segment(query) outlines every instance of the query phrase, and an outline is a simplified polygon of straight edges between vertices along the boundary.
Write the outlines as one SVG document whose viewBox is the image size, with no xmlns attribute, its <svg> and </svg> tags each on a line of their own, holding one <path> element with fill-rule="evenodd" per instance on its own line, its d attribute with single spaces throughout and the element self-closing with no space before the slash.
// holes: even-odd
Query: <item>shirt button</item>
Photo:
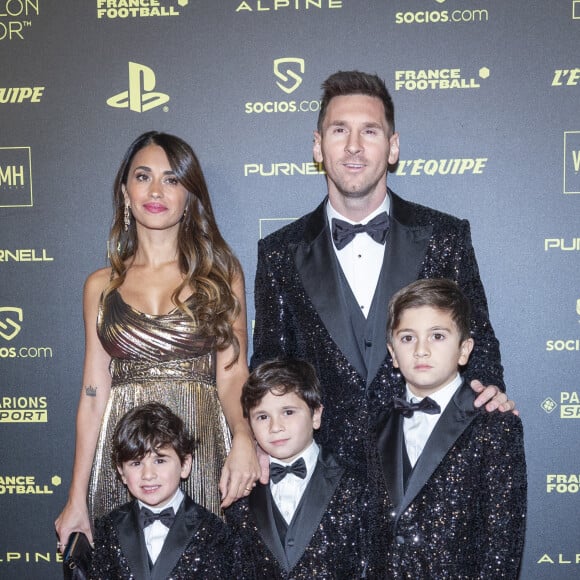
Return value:
<svg viewBox="0 0 580 580">
<path fill-rule="evenodd" d="M 372 341 L 370 340 L 365 340 L 365 347 L 370 348 L 372 347 Z"/>
<path fill-rule="evenodd" d="M 401 545 L 405 544 L 405 539 L 403 536 L 397 535 L 399 536 L 396 536 L 395 540 L 397 544 Z"/>
</svg>

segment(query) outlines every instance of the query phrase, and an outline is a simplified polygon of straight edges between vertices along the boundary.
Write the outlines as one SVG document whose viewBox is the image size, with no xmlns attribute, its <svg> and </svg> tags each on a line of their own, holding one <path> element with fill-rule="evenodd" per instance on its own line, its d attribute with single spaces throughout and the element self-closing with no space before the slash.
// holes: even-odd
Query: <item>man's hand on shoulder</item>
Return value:
<svg viewBox="0 0 580 580">
<path fill-rule="evenodd" d="M 519 415 L 519 411 L 515 407 L 515 402 L 508 399 L 507 395 L 501 391 L 497 386 L 493 385 L 484 386 L 479 380 L 473 380 L 471 383 L 471 388 L 479 395 L 474 402 L 475 408 L 484 407 L 486 411 L 491 412 L 497 410 L 504 412 L 512 411 L 515 415 Z"/>
</svg>

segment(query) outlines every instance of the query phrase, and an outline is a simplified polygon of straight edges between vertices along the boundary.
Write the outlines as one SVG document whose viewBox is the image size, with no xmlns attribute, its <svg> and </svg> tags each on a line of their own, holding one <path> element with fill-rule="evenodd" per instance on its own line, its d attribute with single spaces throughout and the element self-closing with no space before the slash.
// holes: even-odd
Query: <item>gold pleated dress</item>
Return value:
<svg viewBox="0 0 580 580">
<path fill-rule="evenodd" d="M 222 467 L 231 446 L 230 434 L 217 396 L 214 340 L 199 336 L 191 318 L 177 308 L 167 315 L 151 315 L 140 312 L 124 302 L 119 292 L 114 290 L 100 304 L 97 322 L 97 332 L 103 346 L 112 358 L 110 368 L 112 379 L 111 392 L 101 425 L 88 491 L 88 506 L 92 521 L 131 499 L 125 487 L 117 478 L 111 463 L 111 440 L 116 423 L 125 412 L 142 403 L 157 401 L 167 405 L 182 418 L 197 442 L 191 474 L 182 487 L 194 500 L 216 514 L 222 516 L 218 486 Z"/>
</svg>

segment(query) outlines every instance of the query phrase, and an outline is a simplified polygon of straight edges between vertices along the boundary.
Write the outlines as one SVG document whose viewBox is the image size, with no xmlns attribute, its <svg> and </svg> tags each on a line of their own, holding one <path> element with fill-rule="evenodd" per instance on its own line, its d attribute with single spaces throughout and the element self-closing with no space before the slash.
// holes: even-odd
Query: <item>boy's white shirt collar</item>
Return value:
<svg viewBox="0 0 580 580">
<path fill-rule="evenodd" d="M 289 474 L 277 483 L 270 482 L 270 488 L 273 499 L 286 523 L 290 524 L 295 513 L 298 505 L 316 467 L 320 449 L 313 439 L 312 443 L 290 462 L 282 461 L 270 456 L 270 463 L 274 462 L 283 465 L 290 465 L 300 458 L 303 458 L 307 469 L 306 476 L 303 480 L 293 474 Z"/>
<path fill-rule="evenodd" d="M 429 414 L 418 412 L 413 414 L 411 418 L 405 418 L 403 424 L 403 430 L 407 454 L 412 467 L 414 467 L 441 415 L 441 414 Z M 454 379 L 445 386 L 428 397 L 440 405 L 441 413 L 443 413 L 455 393 L 460 387 L 462 383 L 462 378 L 458 372 Z M 426 397 L 420 397 L 412 393 L 407 384 L 406 391 L 407 401 L 416 400 L 418 403 Z"/>
<path fill-rule="evenodd" d="M 438 403 L 441 409 L 442 414 L 455 393 L 462 384 L 461 374 L 457 373 L 454 379 L 449 383 L 434 393 L 430 394 L 429 398 Z M 406 395 L 407 401 L 414 399 L 418 402 L 422 401 L 424 397 L 416 395 L 410 390 L 408 384 L 406 384 Z"/>
<path fill-rule="evenodd" d="M 159 521 L 155 521 L 143 530 L 145 543 L 150 559 L 154 565 L 163 547 L 165 541 L 170 529 Z M 165 508 L 172 507 L 175 514 L 176 514 L 184 498 L 184 494 L 180 488 L 178 488 L 172 499 L 162 506 L 151 507 L 140 500 L 138 500 L 139 507 L 149 509 L 154 513 L 159 513 Z"/>
<path fill-rule="evenodd" d="M 154 513 L 159 513 L 168 507 L 172 507 L 176 514 L 184 498 L 184 494 L 182 490 L 178 488 L 175 493 L 173 497 L 166 503 L 162 506 L 158 506 L 154 507 L 148 505 L 140 500 L 137 500 L 140 508 L 146 508 L 150 510 Z"/>
<path fill-rule="evenodd" d="M 320 449 L 316 442 L 312 440 L 311 444 L 303 450 L 300 454 L 296 456 L 292 462 L 288 462 L 277 459 L 269 455 L 270 463 L 274 462 L 285 466 L 290 465 L 300 458 L 303 458 L 305 462 L 307 470 L 307 477 L 309 480 L 309 477 L 315 468 Z"/>
</svg>

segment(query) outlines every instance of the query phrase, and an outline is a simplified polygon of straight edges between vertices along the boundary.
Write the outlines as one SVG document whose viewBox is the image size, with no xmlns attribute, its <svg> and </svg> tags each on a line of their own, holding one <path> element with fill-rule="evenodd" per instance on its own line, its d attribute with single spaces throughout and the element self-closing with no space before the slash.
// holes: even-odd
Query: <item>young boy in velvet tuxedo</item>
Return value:
<svg viewBox="0 0 580 580">
<path fill-rule="evenodd" d="M 397 400 L 379 417 L 376 426 L 375 484 L 378 491 L 379 513 L 384 516 L 375 536 L 386 578 L 470 578 L 517 578 L 524 538 L 527 487 L 522 425 L 518 416 L 507 413 L 487 413 L 476 410 L 473 405 L 474 392 L 462 379 L 457 369 L 467 363 L 474 343 L 470 335 L 470 304 L 455 282 L 444 279 L 424 279 L 412 283 L 395 294 L 389 304 L 388 347 L 394 366 L 400 370 L 406 381 L 406 398 Z"/>
<path fill-rule="evenodd" d="M 113 437 L 112 456 L 114 467 L 134 499 L 96 521 L 95 548 L 90 578 L 114 580 L 125 579 L 153 580 L 178 579 L 207 579 L 239 577 L 239 547 L 224 522 L 184 494 L 179 487 L 181 479 L 188 478 L 191 467 L 194 443 L 185 429 L 183 421 L 167 407 L 158 403 L 149 403 L 134 408 L 122 417 L 117 425 Z"/>
<path fill-rule="evenodd" d="M 257 443 L 270 457 L 270 484 L 258 484 L 247 499 L 238 503 L 242 539 L 246 560 L 254 564 L 257 578 L 272 580 L 284 578 L 355 579 L 367 574 L 366 535 L 367 491 L 362 481 L 339 464 L 334 457 L 314 442 L 313 433 L 320 425 L 323 410 L 318 379 L 312 365 L 304 361 L 293 359 L 275 359 L 261 364 L 253 371 L 242 390 L 242 407 L 251 424 Z"/>
</svg>

